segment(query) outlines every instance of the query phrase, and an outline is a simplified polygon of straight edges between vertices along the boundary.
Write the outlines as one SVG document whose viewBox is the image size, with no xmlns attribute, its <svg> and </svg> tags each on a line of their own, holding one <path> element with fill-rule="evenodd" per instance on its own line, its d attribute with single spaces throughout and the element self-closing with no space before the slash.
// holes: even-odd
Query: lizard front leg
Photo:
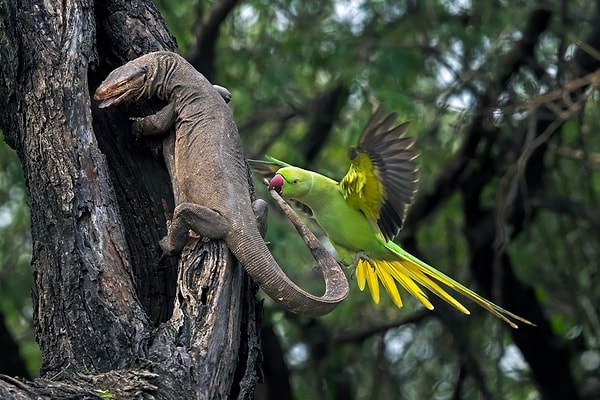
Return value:
<svg viewBox="0 0 600 400">
<path fill-rule="evenodd" d="M 166 255 L 172 255 L 180 253 L 187 242 L 189 237 L 188 234 L 190 229 L 199 235 L 212 239 L 223 239 L 230 230 L 230 224 L 227 219 L 217 212 L 207 207 L 192 203 L 181 203 L 175 208 L 173 217 L 168 228 L 168 234 L 160 241 L 160 245 L 163 251 Z"/>
<path fill-rule="evenodd" d="M 174 102 L 171 102 L 157 112 L 146 117 L 137 118 L 133 118 L 132 130 L 137 139 L 143 136 L 156 135 L 166 133 L 173 125 L 176 121 L 177 115 Z M 217 85 L 212 85 L 215 89 L 227 103 L 231 100 L 231 93 L 224 87 Z"/>
<path fill-rule="evenodd" d="M 174 103 L 169 103 L 159 111 L 146 117 L 138 118 L 133 118 L 132 131 L 137 138 L 144 136 L 155 135 L 166 133 L 173 125 L 177 116 Z"/>
</svg>

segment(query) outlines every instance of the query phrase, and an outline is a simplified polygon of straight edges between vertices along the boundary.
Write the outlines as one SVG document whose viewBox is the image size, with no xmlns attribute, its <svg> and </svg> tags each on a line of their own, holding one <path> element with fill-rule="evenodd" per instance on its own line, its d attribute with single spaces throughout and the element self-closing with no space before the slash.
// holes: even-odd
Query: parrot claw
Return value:
<svg viewBox="0 0 600 400">
<path fill-rule="evenodd" d="M 376 268 L 376 266 L 369 256 L 367 256 L 363 251 L 359 251 L 356 255 L 353 261 L 352 268 L 356 268 L 360 260 L 363 260 L 367 262 L 371 267 L 374 271 Z"/>
</svg>

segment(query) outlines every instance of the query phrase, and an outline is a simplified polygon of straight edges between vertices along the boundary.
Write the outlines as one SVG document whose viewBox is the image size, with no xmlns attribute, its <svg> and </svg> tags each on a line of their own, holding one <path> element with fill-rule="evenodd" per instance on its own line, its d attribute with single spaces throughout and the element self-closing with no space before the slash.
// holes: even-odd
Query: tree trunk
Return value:
<svg viewBox="0 0 600 400">
<path fill-rule="evenodd" d="M 255 288 L 221 242 L 197 241 L 189 246 L 179 260 L 160 257 L 159 239 L 166 233 L 165 222 L 173 207 L 171 185 L 162 160 L 152 155 L 155 145 L 144 147 L 132 141 L 128 117 L 144 110 L 132 107 L 101 111 L 89 96 L 110 70 L 144 53 L 159 50 L 175 50 L 175 43 L 150 1 L 106 1 L 22 2 L 7 0 L 0 4 L 0 100 L 7 108 L 0 116 L 0 125 L 10 146 L 16 149 L 24 169 L 30 196 L 33 248 L 35 328 L 43 359 L 40 379 L 27 383 L 0 375 L 0 398 L 99 398 L 113 394 L 115 398 L 251 398 L 258 376 L 260 306 L 254 297 Z"/>
</svg>

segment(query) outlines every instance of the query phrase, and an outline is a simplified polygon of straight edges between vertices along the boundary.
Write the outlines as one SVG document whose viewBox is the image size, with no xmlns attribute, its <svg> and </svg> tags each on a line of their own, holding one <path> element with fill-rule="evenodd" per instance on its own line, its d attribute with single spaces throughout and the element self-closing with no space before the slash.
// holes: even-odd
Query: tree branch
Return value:
<svg viewBox="0 0 600 400">
<path fill-rule="evenodd" d="M 310 112 L 312 118 L 301 146 L 301 151 L 305 156 L 307 164 L 310 164 L 313 159 L 317 156 L 329 135 L 335 122 L 339 116 L 339 112 L 346 102 L 349 94 L 349 89 L 342 84 L 338 84 L 325 92 L 312 102 L 312 112 Z"/>
<path fill-rule="evenodd" d="M 198 18 L 193 30 L 196 39 L 194 45 L 186 50 L 187 60 L 211 82 L 215 79 L 215 61 L 216 45 L 218 40 L 220 27 L 223 22 L 229 14 L 239 2 L 239 0 L 220 0 L 212 3 L 211 8 L 202 14 L 200 7 Z"/>
<path fill-rule="evenodd" d="M 539 195 L 529 198 L 530 203 L 532 207 L 547 209 L 571 216 L 579 218 L 591 224 L 596 228 L 600 228 L 600 210 L 598 209 L 592 208 L 582 203 L 563 196 L 546 196 Z"/>
<path fill-rule="evenodd" d="M 334 344 L 352 343 L 357 344 L 361 343 L 372 336 L 380 334 L 394 328 L 410 324 L 416 324 L 427 318 L 432 316 L 431 311 L 424 309 L 420 309 L 407 316 L 381 325 L 370 327 L 364 329 L 351 332 L 347 332 L 338 336 L 333 339 Z"/>
</svg>

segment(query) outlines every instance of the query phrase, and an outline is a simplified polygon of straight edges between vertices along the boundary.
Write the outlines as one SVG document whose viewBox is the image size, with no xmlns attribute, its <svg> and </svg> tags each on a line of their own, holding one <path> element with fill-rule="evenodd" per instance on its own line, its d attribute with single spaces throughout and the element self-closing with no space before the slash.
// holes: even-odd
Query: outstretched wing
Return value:
<svg viewBox="0 0 600 400">
<path fill-rule="evenodd" d="M 386 240 L 392 240 L 398 233 L 402 227 L 408 206 L 411 204 L 418 183 L 418 167 L 414 160 L 419 154 L 411 148 L 414 143 L 414 138 L 404 136 L 410 122 L 405 122 L 395 127 L 396 112 L 385 116 L 385 108 L 381 104 L 370 119 L 359 138 L 358 145 L 349 149 L 349 157 L 352 161 L 349 171 L 340 182 L 340 186 L 347 201 L 361 210 L 373 224 L 376 224 Z"/>
</svg>

